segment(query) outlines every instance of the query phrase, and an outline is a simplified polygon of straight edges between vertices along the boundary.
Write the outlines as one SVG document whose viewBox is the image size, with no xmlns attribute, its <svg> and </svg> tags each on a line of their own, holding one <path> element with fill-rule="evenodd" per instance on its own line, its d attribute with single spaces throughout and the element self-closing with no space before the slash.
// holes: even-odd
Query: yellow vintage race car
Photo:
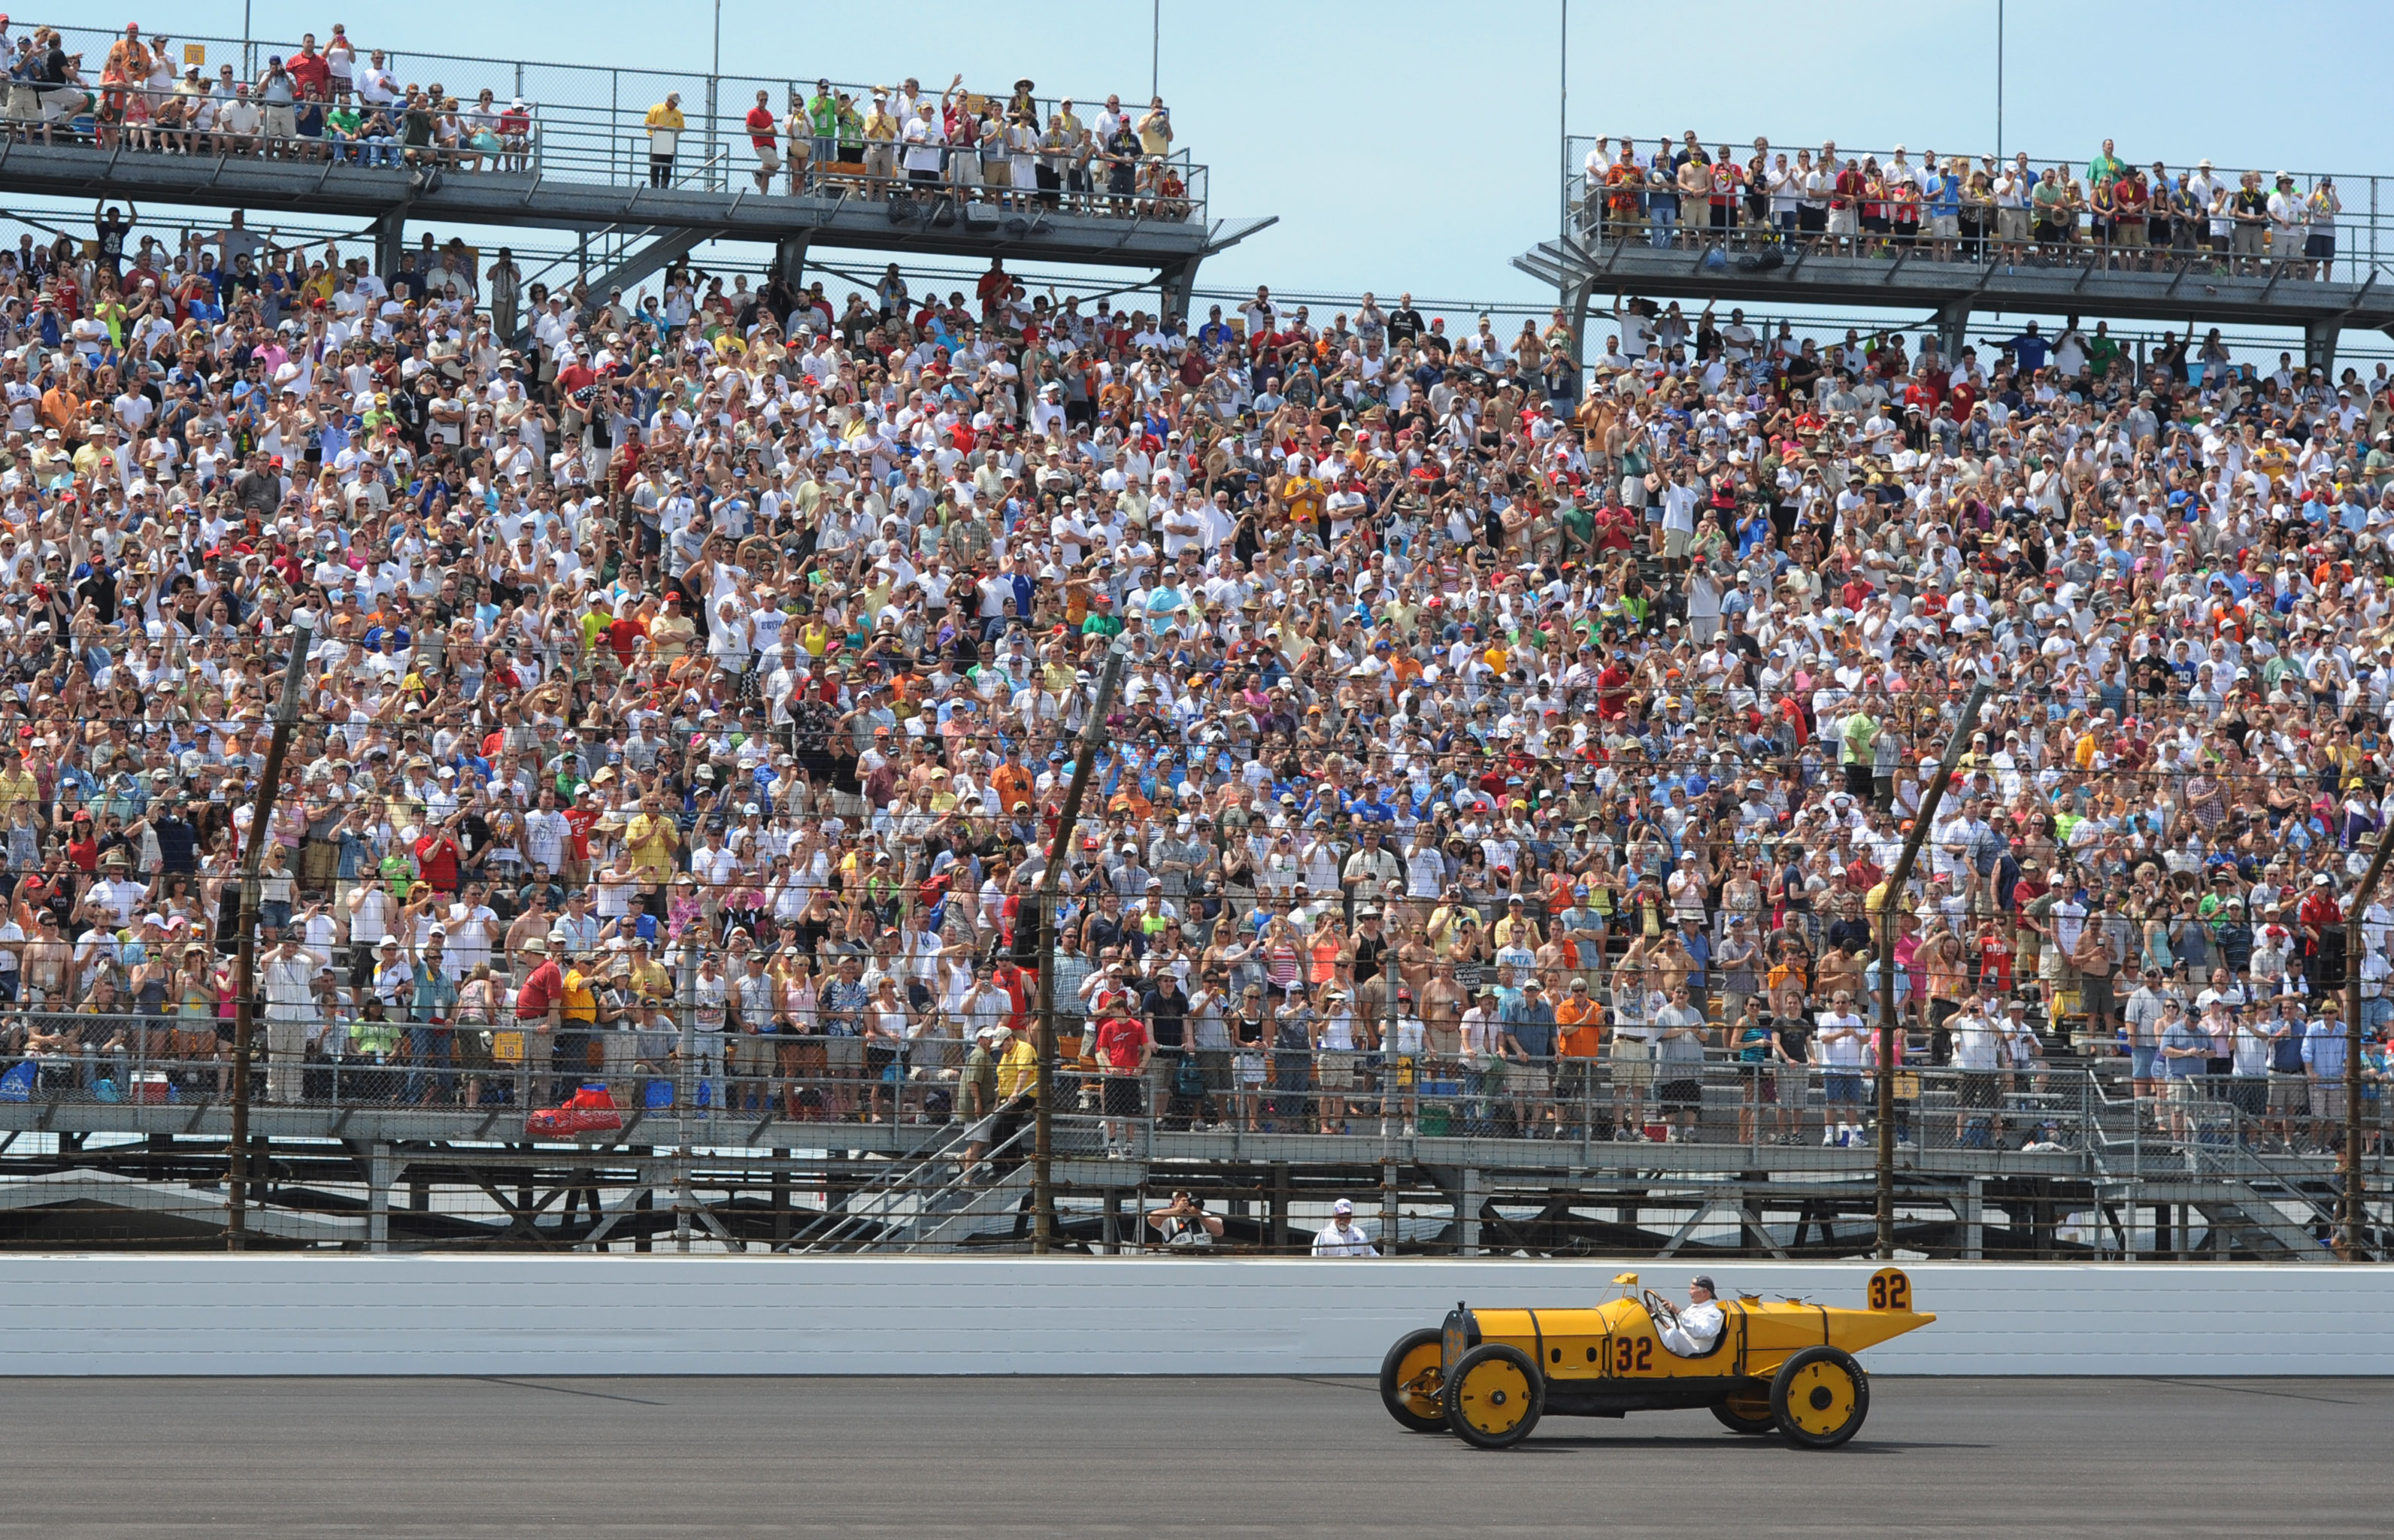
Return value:
<svg viewBox="0 0 2394 1540">
<path fill-rule="evenodd" d="M 1459 1302 L 1441 1326 L 1416 1330 L 1399 1339 L 1384 1360 L 1379 1381 L 1385 1405 L 1399 1425 L 1414 1433 L 1450 1432 L 1478 1447 L 1503 1449 L 1525 1439 L 1544 1415 L 1619 1417 L 1635 1411 L 1706 1408 L 1732 1434 L 1778 1435 L 1799 1448 L 1832 1449 L 1853 1438 L 1867 1417 L 1870 1385 L 1854 1353 L 1931 1323 L 1936 1316 L 1914 1310 L 1909 1275 L 1888 1267 L 1869 1279 L 1865 1309 L 1833 1308 L 1796 1298 L 1718 1297 L 1725 1327 L 1703 1352 L 1675 1353 L 1664 1338 L 1692 1345 L 1678 1326 L 1680 1308 L 1639 1284 L 1634 1272 L 1616 1276 L 1621 1295 L 1589 1309 L 1473 1309 Z"/>
</svg>

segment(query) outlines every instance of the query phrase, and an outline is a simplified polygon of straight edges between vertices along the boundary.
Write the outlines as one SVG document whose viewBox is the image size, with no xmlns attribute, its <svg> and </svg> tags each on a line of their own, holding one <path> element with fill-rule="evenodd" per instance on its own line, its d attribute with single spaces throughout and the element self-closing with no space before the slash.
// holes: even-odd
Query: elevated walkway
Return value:
<svg viewBox="0 0 2394 1540">
<path fill-rule="evenodd" d="M 351 217 L 373 222 L 379 270 L 397 270 L 412 222 L 443 227 L 526 227 L 588 234 L 638 234 L 642 243 L 598 278 L 627 285 L 704 242 L 730 240 L 767 244 L 792 274 L 814 248 L 1017 260 L 1148 270 L 1182 315 L 1201 261 L 1276 222 L 1273 217 L 1216 222 L 1194 209 L 1188 220 L 1098 216 L 1065 210 L 1018 211 L 954 200 L 939 188 L 909 198 L 875 199 L 849 184 L 800 195 L 759 194 L 751 187 L 649 186 L 536 172 L 451 172 L 429 178 L 407 169 L 336 163 L 170 154 L 86 144 L 0 143 L 0 193 Z"/>
<path fill-rule="evenodd" d="M 1952 357 L 1966 343 L 1973 316 L 1981 312 L 2151 320 L 2182 324 L 2198 334 L 2210 325 L 2262 325 L 2301 332 L 2307 363 L 2332 366 L 2337 333 L 2349 328 L 2394 332 L 2394 285 L 2374 270 L 2359 280 L 2317 281 L 2276 273 L 2239 276 L 2213 272 L 2201 258 L 2183 259 L 2163 271 L 2105 270 L 2097 256 L 1996 264 L 1936 261 L 1921 257 L 1854 257 L 1772 246 L 1747 250 L 1657 249 L 1638 241 L 1595 242 L 1564 236 L 1514 258 L 1514 268 L 1557 289 L 1584 336 L 1596 295 L 1623 295 L 1762 308 L 1810 307 L 1910 310 L 1933 315 L 1942 349 Z"/>
</svg>

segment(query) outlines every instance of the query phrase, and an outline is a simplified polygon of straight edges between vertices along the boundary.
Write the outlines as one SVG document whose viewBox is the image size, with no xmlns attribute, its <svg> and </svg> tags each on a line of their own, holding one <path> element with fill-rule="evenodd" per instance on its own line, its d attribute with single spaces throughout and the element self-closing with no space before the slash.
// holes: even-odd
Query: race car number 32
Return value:
<svg viewBox="0 0 2394 1540">
<path fill-rule="evenodd" d="M 1874 1273 L 1869 1281 L 1868 1291 L 1869 1309 L 1901 1311 L 1910 1310 L 1910 1287 L 1908 1276 L 1900 1270 L 1887 1269 Z"/>
<path fill-rule="evenodd" d="M 1651 1371 L 1653 1340 L 1650 1338 L 1617 1338 L 1615 1352 L 1615 1371 L 1622 1374 Z"/>
</svg>

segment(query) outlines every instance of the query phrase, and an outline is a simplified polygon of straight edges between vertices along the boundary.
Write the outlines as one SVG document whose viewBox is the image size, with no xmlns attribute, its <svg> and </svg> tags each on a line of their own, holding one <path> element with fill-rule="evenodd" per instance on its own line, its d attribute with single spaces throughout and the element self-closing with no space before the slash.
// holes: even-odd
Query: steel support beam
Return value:
<svg viewBox="0 0 2394 1540">
<path fill-rule="evenodd" d="M 1585 370 L 1587 352 L 1586 346 L 1590 307 L 1596 285 L 1593 277 L 1584 275 L 1561 288 L 1561 301 L 1565 322 L 1570 330 L 1570 355 L 1576 373 Z"/>
<path fill-rule="evenodd" d="M 1161 307 L 1165 316 L 1181 320 L 1184 323 L 1189 320 L 1198 268 L 1198 258 L 1192 257 L 1165 266 L 1158 274 L 1158 284 L 1161 291 Z"/>
<path fill-rule="evenodd" d="M 372 226 L 375 252 L 375 271 L 388 283 L 396 276 L 405 257 L 404 231 L 405 211 L 402 207 L 393 209 L 375 219 Z"/>
<path fill-rule="evenodd" d="M 651 231 L 654 238 L 627 251 L 615 264 L 591 278 L 588 290 L 596 304 L 603 304 L 612 290 L 619 287 L 628 290 L 644 279 L 683 257 L 702 244 L 718 237 L 722 231 L 700 227 Z"/>
<path fill-rule="evenodd" d="M 801 234 L 783 238 L 776 243 L 773 275 L 794 293 L 801 286 L 805 264 L 809 244 L 808 236 Z"/>
<path fill-rule="evenodd" d="M 1969 298 L 1959 298 L 1940 306 L 1935 316 L 1940 355 L 1949 368 L 1958 362 L 1963 349 L 1966 347 L 1974 304 Z"/>
<path fill-rule="evenodd" d="M 389 1143 L 377 1141 L 371 1147 L 369 1181 L 368 1247 L 369 1252 L 386 1252 L 389 1250 L 389 1217 L 391 1190 L 398 1170 Z"/>
<path fill-rule="evenodd" d="M 2343 325 L 2341 318 L 2327 318 L 2310 322 L 2304 328 L 2305 367 L 2322 369 L 2333 379 L 2337 343 Z"/>
</svg>

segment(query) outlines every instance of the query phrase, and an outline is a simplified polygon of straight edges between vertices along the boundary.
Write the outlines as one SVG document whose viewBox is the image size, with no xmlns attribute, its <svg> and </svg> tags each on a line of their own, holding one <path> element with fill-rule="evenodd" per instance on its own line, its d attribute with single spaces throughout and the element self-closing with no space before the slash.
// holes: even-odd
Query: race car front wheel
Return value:
<svg viewBox="0 0 2394 1540">
<path fill-rule="evenodd" d="M 1528 1355 L 1510 1346 L 1489 1344 L 1470 1350 L 1456 1365 L 1443 1390 L 1444 1412 L 1447 1427 L 1465 1441 L 1484 1449 L 1506 1448 L 1519 1442 L 1533 1429 L 1543 1411 L 1544 1377 Z"/>
<path fill-rule="evenodd" d="M 1400 1338 L 1384 1358 L 1379 1383 L 1384 1404 L 1394 1420 L 1408 1431 L 1419 1433 L 1443 1433 L 1449 1429 L 1443 1411 L 1441 1365 L 1442 1330 L 1434 1327 L 1416 1330 Z"/>
<path fill-rule="evenodd" d="M 1868 1376 L 1851 1355 L 1829 1346 L 1804 1349 L 1785 1362 L 1771 1383 L 1770 1408 L 1777 1429 L 1789 1443 L 1801 1448 L 1828 1449 L 1844 1444 L 1861 1429 L 1869 1410 Z"/>
</svg>

